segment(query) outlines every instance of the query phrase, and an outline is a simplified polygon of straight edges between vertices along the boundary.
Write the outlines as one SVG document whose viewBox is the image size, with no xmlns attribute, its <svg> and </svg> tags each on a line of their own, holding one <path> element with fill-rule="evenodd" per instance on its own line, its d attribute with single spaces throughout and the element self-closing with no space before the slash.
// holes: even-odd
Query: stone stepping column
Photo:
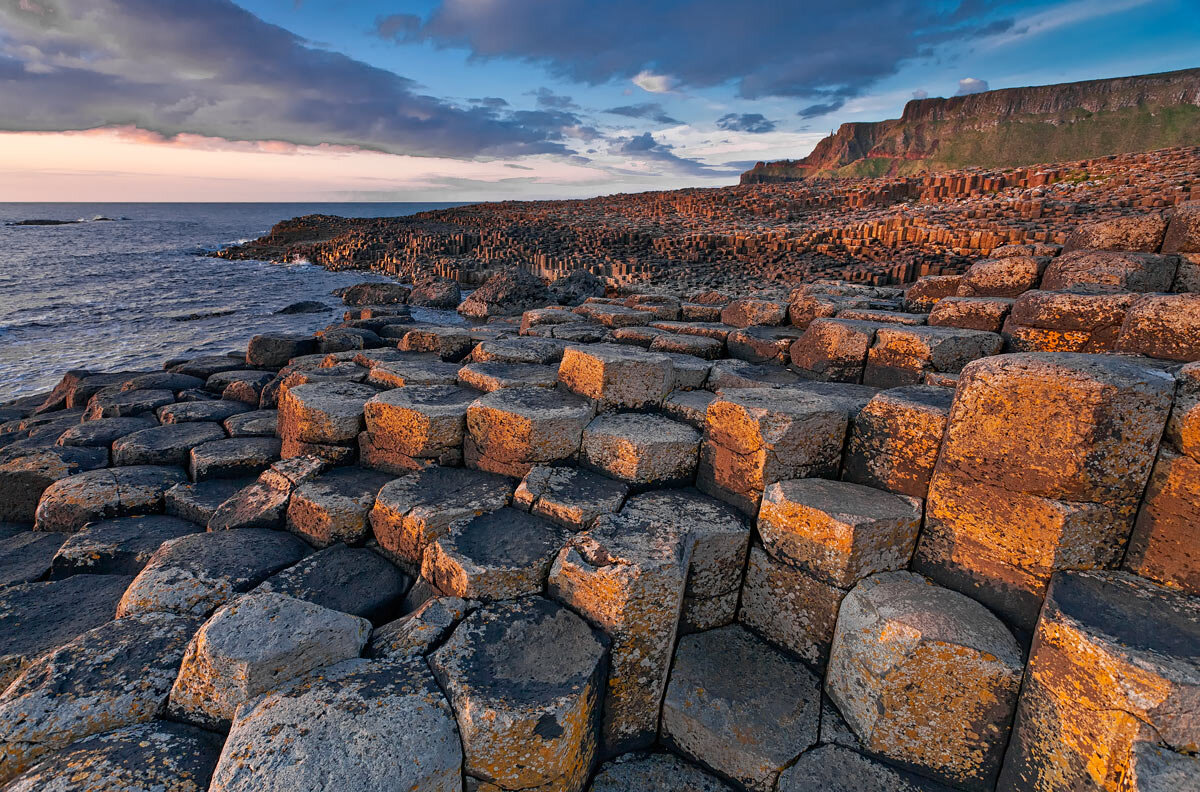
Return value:
<svg viewBox="0 0 1200 792">
<path fill-rule="evenodd" d="M 453 362 L 461 360 L 471 352 L 476 343 L 468 329 L 460 326 L 428 326 L 410 330 L 400 339 L 399 350 L 416 353 L 430 353 L 438 356 L 441 360 Z"/>
<path fill-rule="evenodd" d="M 181 724 L 162 721 L 153 721 L 87 738 L 47 758 L 5 786 L 11 792 L 34 792 L 52 790 L 80 790 L 84 792 L 134 792 L 140 790 L 169 789 L 173 792 L 206 792 L 211 775 L 221 749 L 221 738 L 213 733 Z"/>
<path fill-rule="evenodd" d="M 367 401 L 364 407 L 366 433 L 359 447 L 371 450 L 363 455 L 372 463 L 385 462 L 381 467 L 396 471 L 407 469 L 414 470 L 431 464 L 456 465 L 462 462 L 462 446 L 465 434 L 467 407 L 479 396 L 476 391 L 451 385 L 407 386 L 382 393 Z"/>
<path fill-rule="evenodd" d="M 521 363 L 484 362 L 465 365 L 458 370 L 457 381 L 461 385 L 485 392 L 490 392 L 501 388 L 532 387 L 553 388 L 557 383 L 557 368 L 553 366 Z"/>
<path fill-rule="evenodd" d="M 1047 351 L 1099 353 L 1113 350 L 1127 311 L 1138 297 L 1132 293 L 1109 293 L 1091 294 L 1068 292 L 1030 291 L 1017 298 L 1003 328 L 1007 349 L 1012 352 Z"/>
<path fill-rule="evenodd" d="M 907 792 L 951 792 L 951 788 L 875 760 L 840 745 L 823 745 L 804 753 L 793 766 L 779 776 L 778 792 Z"/>
<path fill-rule="evenodd" d="M 1195 598 L 1123 572 L 1066 572 L 1055 575 L 1038 623 L 1012 739 L 998 788 L 1007 792 L 1047 792 L 1060 789 L 1125 790 L 1192 789 L 1200 776 L 1200 762 L 1193 753 L 1200 742 L 1200 720 L 1196 716 L 1196 702 L 1200 696 L 1200 605 Z M 1183 785 L 1167 783 L 1172 776 Z"/>
<path fill-rule="evenodd" d="M 662 740 L 686 756 L 714 769 L 750 790 L 769 792 L 774 790 L 779 774 L 818 739 L 820 708 L 820 680 L 805 667 L 736 625 L 682 638 L 676 651 L 670 683 L 663 706 Z"/>
<path fill-rule="evenodd" d="M 426 547 L 435 539 L 445 534 L 453 523 L 501 508 L 508 504 L 514 485 L 504 477 L 479 471 L 457 468 L 432 467 L 392 481 L 380 488 L 369 518 L 375 538 L 386 555 L 414 577 L 419 571 Z"/>
<path fill-rule="evenodd" d="M 733 792 L 733 788 L 696 766 L 670 753 L 632 753 L 623 755 L 603 765 L 596 774 L 589 792 Z"/>
<path fill-rule="evenodd" d="M 278 410 L 278 433 L 283 442 L 282 454 L 284 458 L 310 454 L 334 464 L 346 461 L 354 454 L 353 448 L 359 433 L 364 429 L 363 406 L 378 392 L 370 386 L 348 382 L 331 382 L 290 387 L 280 395 Z"/>
<path fill-rule="evenodd" d="M 0 520 L 26 523 L 35 519 L 38 505 L 44 494 L 53 489 L 55 485 L 85 472 L 104 469 L 109 463 L 109 449 L 102 447 L 62 446 L 42 447 L 21 451 L 14 444 L 3 449 L 4 455 L 0 464 Z"/>
<path fill-rule="evenodd" d="M 874 342 L 879 323 L 855 320 L 822 318 L 813 320 L 808 326 L 803 335 L 792 343 L 789 349 L 789 356 L 793 365 L 804 372 L 809 378 L 828 382 L 861 383 L 869 350 Z"/>
<path fill-rule="evenodd" d="M 477 779 L 481 789 L 517 791 L 534 788 L 567 792 L 583 792 L 596 756 L 596 730 L 604 684 L 605 646 L 602 638 L 574 613 L 542 597 L 531 597 L 484 607 L 465 618 L 444 646 L 430 656 L 430 665 L 458 718 L 464 752 L 464 771 L 469 779 Z"/>
<path fill-rule="evenodd" d="M 957 390 L 941 452 L 930 486 L 926 520 L 913 567 L 941 583 L 978 599 L 1024 632 L 1033 629 L 1051 573 L 1058 570 L 1106 567 L 1120 563 L 1143 489 L 1148 480 L 1173 396 L 1175 380 L 1159 368 L 1128 358 L 1066 353 L 1025 353 L 980 360 L 966 369 Z"/>
<path fill-rule="evenodd" d="M 369 382 L 382 388 L 398 388 L 412 386 L 455 385 L 459 366 L 454 363 L 444 362 L 437 358 L 429 355 L 413 355 L 408 359 L 397 361 L 385 361 L 371 368 L 367 378 Z"/>
<path fill-rule="evenodd" d="M 694 481 L 701 434 L 691 427 L 660 415 L 633 413 L 603 414 L 590 422 L 583 433 L 581 462 L 637 488 L 686 485 Z"/>
<path fill-rule="evenodd" d="M 448 533 L 431 542 L 425 551 L 421 576 L 444 595 L 483 601 L 509 599 L 542 592 L 550 565 L 571 534 L 561 527 L 517 509 L 503 508 L 454 525 Z"/>
<path fill-rule="evenodd" d="M 463 751 L 453 715 L 425 663 L 354 660 L 330 666 L 263 696 L 237 713 L 215 771 L 208 792 L 291 792 L 316 789 L 347 790 L 400 789 L 427 792 L 461 792 Z"/>
<path fill-rule="evenodd" d="M 52 579 L 62 579 L 77 574 L 137 575 L 164 542 L 186 535 L 203 531 L 203 527 L 183 519 L 169 516 L 146 516 L 100 521 L 88 524 L 80 531 L 70 536 L 53 557 L 50 575 Z"/>
<path fill-rule="evenodd" d="M 212 440 L 190 448 L 187 465 L 190 477 L 196 482 L 214 479 L 243 478 L 257 476 L 279 460 L 282 446 L 281 441 L 273 437 L 241 437 Z"/>
<path fill-rule="evenodd" d="M 224 420 L 222 424 L 231 438 L 248 437 L 274 437 L 276 433 L 278 410 L 264 409 L 236 414 Z"/>
<path fill-rule="evenodd" d="M 373 631 L 369 647 L 369 656 L 376 658 L 402 660 L 422 657 L 442 644 L 444 640 L 473 607 L 471 603 L 456 597 L 436 597 L 427 600 L 410 613 L 384 625 Z"/>
<path fill-rule="evenodd" d="M 743 589 L 739 621 L 755 629 L 773 643 L 792 652 L 818 669 L 824 667 L 832 643 L 839 605 L 848 590 L 861 579 L 874 573 L 907 568 L 916 543 L 922 515 L 921 501 L 850 483 L 816 479 L 800 479 L 776 483 L 766 489 L 758 517 L 758 529 L 763 548 L 754 548 Z"/>
<path fill-rule="evenodd" d="M 315 456 L 300 456 L 275 463 L 252 483 L 234 492 L 222 503 L 217 504 L 207 522 L 207 527 L 211 531 L 246 528 L 283 528 L 286 511 L 293 490 L 321 474 L 325 469 L 325 463 Z M 216 482 L 205 482 L 195 487 L 211 485 Z"/>
<path fill-rule="evenodd" d="M 650 352 L 672 353 L 692 355 L 707 360 L 713 360 L 721 358 L 725 350 L 725 345 L 721 339 L 682 334 L 669 334 L 655 337 L 649 345 Z"/>
<path fill-rule="evenodd" d="M 57 445 L 68 447 L 85 447 L 108 448 L 115 440 L 143 429 L 155 427 L 157 423 L 154 418 L 143 415 L 136 416 L 99 419 L 71 426 L 58 437 Z"/>
<path fill-rule="evenodd" d="M 748 514 L 756 513 L 763 490 L 772 483 L 787 479 L 836 474 L 840 466 L 848 419 L 846 411 L 829 399 L 814 394 L 765 388 L 726 389 L 709 405 L 697 479 L 699 489 L 733 504 Z"/>
<path fill-rule="evenodd" d="M 826 675 L 826 690 L 866 750 L 934 779 L 967 790 L 989 790 L 994 786 L 1009 732 L 1024 664 L 1018 643 L 1000 621 L 979 603 L 909 572 L 884 572 L 864 580 L 848 593 L 841 605 Z"/>
<path fill-rule="evenodd" d="M 101 469 L 73 475 L 55 482 L 42 495 L 37 508 L 35 525 L 37 530 L 74 532 L 79 530 L 89 522 L 138 514 L 159 513 L 164 509 L 164 497 L 167 490 L 186 479 L 182 469 L 175 467 L 153 466 L 132 466 L 120 468 Z"/>
<path fill-rule="evenodd" d="M 955 391 L 943 387 L 921 385 L 890 389 L 875 395 L 855 417 L 845 456 L 842 476 L 844 480 L 921 499 L 926 497 L 948 419 Z"/>
<path fill-rule="evenodd" d="M 53 559 L 67 537 L 67 534 L 32 531 L 9 532 L 9 528 L 14 526 L 0 524 L 0 588 L 42 580 L 50 570 Z"/>
<path fill-rule="evenodd" d="M 96 733 L 155 719 L 175 677 L 187 643 L 201 623 L 199 618 L 163 613 L 149 613 L 111 621 L 85 633 L 30 664 L 0 696 L 0 783 L 6 782 L 48 754 Z"/>
<path fill-rule="evenodd" d="M 189 643 L 170 694 L 168 713 L 173 717 L 208 729 L 227 730 L 239 706 L 313 669 L 358 657 L 372 629 L 367 620 L 279 594 L 255 592 L 222 605 L 203 625 Z"/>
<path fill-rule="evenodd" d="M 611 514 L 599 518 L 591 530 L 575 536 L 556 558 L 549 575 L 548 592 L 605 633 L 612 642 L 601 729 L 601 753 L 607 757 L 649 746 L 656 736 L 685 589 L 692 545 L 687 536 L 665 531 L 652 520 Z"/>
<path fill-rule="evenodd" d="M 337 611 L 362 617 L 378 624 L 396 616 L 401 610 L 403 599 L 414 581 L 374 551 L 367 548 L 353 548 L 338 544 L 312 554 L 294 565 L 270 577 L 254 589 L 251 593 L 271 593 L 284 595 Z"/>
<path fill-rule="evenodd" d="M 250 486 L 254 483 L 253 479 L 212 479 L 200 482 L 181 482 L 167 491 L 164 497 L 165 512 L 168 515 L 192 522 L 202 527 L 206 526 L 220 507 L 246 487 Z"/>
<path fill-rule="evenodd" d="M 315 353 L 317 349 L 317 340 L 310 336 L 297 334 L 261 334 L 252 338 L 247 346 L 246 363 L 251 366 L 267 368 L 279 368 L 285 366 L 292 358 Z"/>
<path fill-rule="evenodd" d="M 536 465 L 575 458 L 579 450 L 583 431 L 594 415 L 592 407 L 585 399 L 555 390 L 540 388 L 505 388 L 486 394 L 472 403 L 467 410 L 467 436 L 464 447 L 464 457 L 468 466 L 493 473 L 521 477 Z"/>
<path fill-rule="evenodd" d="M 673 369 L 670 357 L 618 344 L 595 344 L 587 346 L 572 346 L 565 350 L 558 374 L 559 381 L 570 390 L 595 401 L 601 411 L 621 408 L 636 409 L 659 406 L 673 387 Z"/>
<path fill-rule="evenodd" d="M 142 465 L 183 466 L 188 464 L 189 453 L 193 447 L 212 441 L 226 439 L 226 434 L 221 424 L 210 422 L 187 422 L 189 423 L 166 424 L 132 433 L 115 441 L 112 448 L 112 461 L 115 466 L 131 466 Z"/>
<path fill-rule="evenodd" d="M 564 349 L 569 345 L 565 342 L 553 339 L 528 337 L 481 341 L 471 353 L 471 361 L 478 363 L 499 363 L 544 365 L 557 364 L 562 358 Z"/>
<path fill-rule="evenodd" d="M 310 544 L 319 547 L 327 547 L 336 543 L 358 544 L 364 542 L 370 532 L 368 516 L 382 487 L 394 479 L 392 475 L 378 471 L 355 467 L 335 469 L 302 484 L 292 491 L 287 509 L 286 520 L 287 529 L 298 535 Z"/>
<path fill-rule="evenodd" d="M 869 351 L 862 381 L 868 385 L 885 388 L 922 384 L 929 374 L 959 372 L 970 362 L 983 357 L 995 355 L 1001 351 L 1004 342 L 998 334 L 979 331 L 945 327 L 915 326 L 880 326 L 876 332 L 874 343 Z"/>
<path fill-rule="evenodd" d="M 624 503 L 629 489 L 626 484 L 578 467 L 537 466 L 531 469 L 513 494 L 513 505 L 573 531 L 587 530 L 600 515 L 617 513 Z"/>
<path fill-rule="evenodd" d="M 157 412 L 158 421 L 162 424 L 182 423 L 203 421 L 208 422 L 221 422 L 232 416 L 245 412 L 249 409 L 246 403 L 235 401 L 214 400 L 210 401 L 195 401 L 179 402 L 159 408 Z"/>
<path fill-rule="evenodd" d="M 987 298 L 981 297 L 948 297 L 938 302 L 929 315 L 928 322 L 930 326 L 956 327 L 996 333 L 1000 333 L 1014 304 L 1014 300 L 1000 297 Z"/>
<path fill-rule="evenodd" d="M 84 422 L 104 418 L 136 416 L 154 412 L 161 407 L 176 402 L 173 391 L 161 389 L 144 389 L 123 391 L 115 386 L 98 390 L 88 401 L 83 417 Z"/>
</svg>

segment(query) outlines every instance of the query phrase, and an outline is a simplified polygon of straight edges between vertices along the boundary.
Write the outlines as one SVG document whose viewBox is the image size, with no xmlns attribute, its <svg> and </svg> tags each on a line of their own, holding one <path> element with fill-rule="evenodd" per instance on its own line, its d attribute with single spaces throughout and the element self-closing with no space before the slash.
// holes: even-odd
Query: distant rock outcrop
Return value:
<svg viewBox="0 0 1200 792">
<path fill-rule="evenodd" d="M 908 102 L 900 119 L 842 124 L 838 131 L 819 142 L 811 154 L 802 159 L 757 164 L 740 178 L 743 184 L 782 182 L 815 176 L 884 176 L 967 167 L 1015 167 L 1047 162 L 1079 159 L 1192 143 L 1200 138 L 1200 68 L 1167 73 L 1043 86 L 1004 89 L 957 97 L 918 99 Z"/>
</svg>

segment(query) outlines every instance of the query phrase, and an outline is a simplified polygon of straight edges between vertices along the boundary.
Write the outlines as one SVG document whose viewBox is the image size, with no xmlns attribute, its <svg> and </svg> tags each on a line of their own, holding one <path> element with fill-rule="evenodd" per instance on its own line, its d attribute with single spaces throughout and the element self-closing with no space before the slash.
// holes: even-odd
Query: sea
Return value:
<svg viewBox="0 0 1200 792">
<path fill-rule="evenodd" d="M 330 294 L 335 288 L 384 277 L 364 272 L 331 272 L 307 262 L 231 261 L 208 257 L 205 253 L 262 236 L 279 220 L 317 213 L 354 217 L 392 217 L 460 205 L 455 203 L 205 204 L 0 203 L 0 402 L 50 389 L 68 369 L 121 371 L 159 369 L 167 359 L 244 349 L 250 337 L 263 332 L 313 332 L 340 318 L 344 305 Z M 303 299 L 324 302 L 329 310 L 313 314 L 279 315 L 278 310 Z M 455 313 L 414 308 L 415 320 L 458 322 Z M 33 219 L 81 221 L 63 225 L 11 225 Z"/>
</svg>

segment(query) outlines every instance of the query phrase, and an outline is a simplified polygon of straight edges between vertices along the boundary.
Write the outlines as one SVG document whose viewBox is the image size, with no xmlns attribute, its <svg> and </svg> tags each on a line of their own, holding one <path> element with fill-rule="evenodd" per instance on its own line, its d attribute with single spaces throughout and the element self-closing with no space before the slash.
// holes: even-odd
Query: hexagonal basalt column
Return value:
<svg viewBox="0 0 1200 792">
<path fill-rule="evenodd" d="M 734 626 L 681 638 L 663 708 L 662 739 L 689 757 L 713 768 L 751 790 L 767 792 L 774 789 L 779 773 L 792 763 L 799 754 L 817 741 L 820 712 L 820 682 L 808 669 L 762 642 L 740 627 Z"/>
<path fill-rule="evenodd" d="M 834 474 L 839 467 L 848 419 L 846 411 L 829 399 L 805 392 L 764 388 L 726 389 L 708 406 L 705 438 L 701 451 L 698 485 L 703 491 L 732 503 L 748 513 L 755 513 L 763 490 L 772 483 L 786 479 Z"/>
<path fill-rule="evenodd" d="M 921 385 L 891 389 L 879 393 L 856 415 L 846 452 L 843 473 L 844 480 L 923 499 L 927 496 L 929 482 L 937 459 L 954 394 L 953 390 L 936 386 Z"/>
<path fill-rule="evenodd" d="M 1008 792 L 1050 792 L 1054 790 L 1175 790 L 1195 787 L 1149 784 L 1156 763 L 1175 764 L 1181 778 L 1197 779 L 1195 768 L 1189 777 L 1178 764 L 1193 758 L 1200 741 L 1200 724 L 1196 702 L 1200 700 L 1200 606 L 1196 599 L 1125 573 L 1069 572 L 1057 574 L 1048 592 L 1034 639 L 1013 736 L 998 789 Z M 1157 757 L 1142 753 L 1151 748 L 1159 749 Z"/>
<path fill-rule="evenodd" d="M 674 376 L 670 358 L 662 354 L 652 353 L 618 344 L 594 344 L 596 345 L 568 347 L 564 353 L 558 376 L 560 382 L 573 391 L 596 401 L 602 410 L 619 408 L 634 409 L 661 404 L 672 388 Z"/>
<path fill-rule="evenodd" d="M 425 551 L 421 575 L 445 595 L 484 601 L 506 599 L 542 592 L 550 565 L 570 534 L 562 528 L 517 509 L 503 508 L 453 526 L 449 533 L 434 540 Z"/>
<path fill-rule="evenodd" d="M 513 505 L 528 510 L 532 513 L 574 531 L 587 530 L 600 515 L 617 513 L 624 502 L 628 492 L 627 485 L 586 470 L 574 467 L 537 466 L 531 469 L 513 495 Z"/>
<path fill-rule="evenodd" d="M 394 479 L 390 474 L 354 467 L 335 469 L 301 485 L 292 492 L 287 511 L 287 528 L 315 546 L 324 547 L 340 542 L 351 544 L 362 543 L 369 534 L 368 516 L 382 487 Z"/>
<path fill-rule="evenodd" d="M 632 485 L 651 486 L 666 486 L 689 483 L 694 479 L 701 435 L 690 426 L 659 415 L 625 413 L 602 415 L 594 419 L 583 432 L 582 457 L 584 463 Z"/>
<path fill-rule="evenodd" d="M 552 792 L 581 792 L 586 786 L 596 752 L 595 738 L 604 678 L 605 647 L 601 639 L 576 614 L 539 596 L 487 606 L 468 617 L 430 658 L 430 664 L 458 717 L 465 757 L 464 771 L 485 789 L 520 790 L 535 788 Z"/>
<path fill-rule="evenodd" d="M 388 483 L 380 489 L 369 518 L 375 537 L 382 551 L 412 575 L 418 572 L 429 543 L 446 532 L 453 523 L 499 509 L 507 504 L 513 489 L 512 482 L 500 476 L 461 468 L 431 467 Z"/>
<path fill-rule="evenodd" d="M 717 778 L 671 753 L 630 753 L 617 758 L 602 766 L 593 781 L 590 792 L 732 792 L 732 788 Z"/>
<path fill-rule="evenodd" d="M 346 382 L 301 385 L 290 388 L 280 396 L 278 411 L 278 433 L 281 438 L 302 443 L 337 445 L 348 445 L 356 441 L 358 433 L 363 429 L 363 405 L 378 392 L 370 386 Z"/>
<path fill-rule="evenodd" d="M 1005 626 L 981 605 L 963 595 L 932 585 L 921 576 L 906 572 L 885 572 L 862 581 L 843 599 L 830 657 L 825 688 L 867 750 L 964 789 L 987 790 L 995 784 L 1024 667 L 1020 648 Z"/>
<path fill-rule="evenodd" d="M 579 450 L 583 431 L 593 415 L 592 405 L 578 397 L 545 388 L 508 388 L 494 391 L 481 397 L 469 406 L 467 414 L 468 436 L 465 443 L 464 455 L 468 465 L 486 471 L 508 475 L 523 476 L 535 465 L 573 458 Z"/>
<path fill-rule="evenodd" d="M 259 593 L 244 596 L 221 607 L 200 629 L 189 644 L 170 695 L 169 712 L 175 717 L 207 728 L 226 728 L 240 706 L 294 677 L 320 667 L 358 656 L 372 628 L 367 620 L 279 594 Z"/>
<path fill-rule="evenodd" d="M 403 467 L 414 469 L 430 464 L 456 464 L 462 460 L 461 448 L 465 433 L 467 408 L 479 395 L 474 391 L 454 386 L 408 386 L 381 393 L 364 404 L 366 429 L 374 448 L 389 453 L 389 458 Z"/>
</svg>

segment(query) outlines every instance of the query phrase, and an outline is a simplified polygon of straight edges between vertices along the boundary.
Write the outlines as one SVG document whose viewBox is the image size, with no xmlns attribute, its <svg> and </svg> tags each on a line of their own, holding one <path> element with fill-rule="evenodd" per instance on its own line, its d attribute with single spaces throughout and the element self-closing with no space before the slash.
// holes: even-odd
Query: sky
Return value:
<svg viewBox="0 0 1200 792">
<path fill-rule="evenodd" d="M 801 157 L 841 123 L 898 117 L 907 100 L 997 89 L 1200 67 L 1200 0 L 694 0 L 66 0 L 0 0 L 0 201 L 462 201 L 565 197 L 730 184 L 756 161 Z"/>
</svg>

